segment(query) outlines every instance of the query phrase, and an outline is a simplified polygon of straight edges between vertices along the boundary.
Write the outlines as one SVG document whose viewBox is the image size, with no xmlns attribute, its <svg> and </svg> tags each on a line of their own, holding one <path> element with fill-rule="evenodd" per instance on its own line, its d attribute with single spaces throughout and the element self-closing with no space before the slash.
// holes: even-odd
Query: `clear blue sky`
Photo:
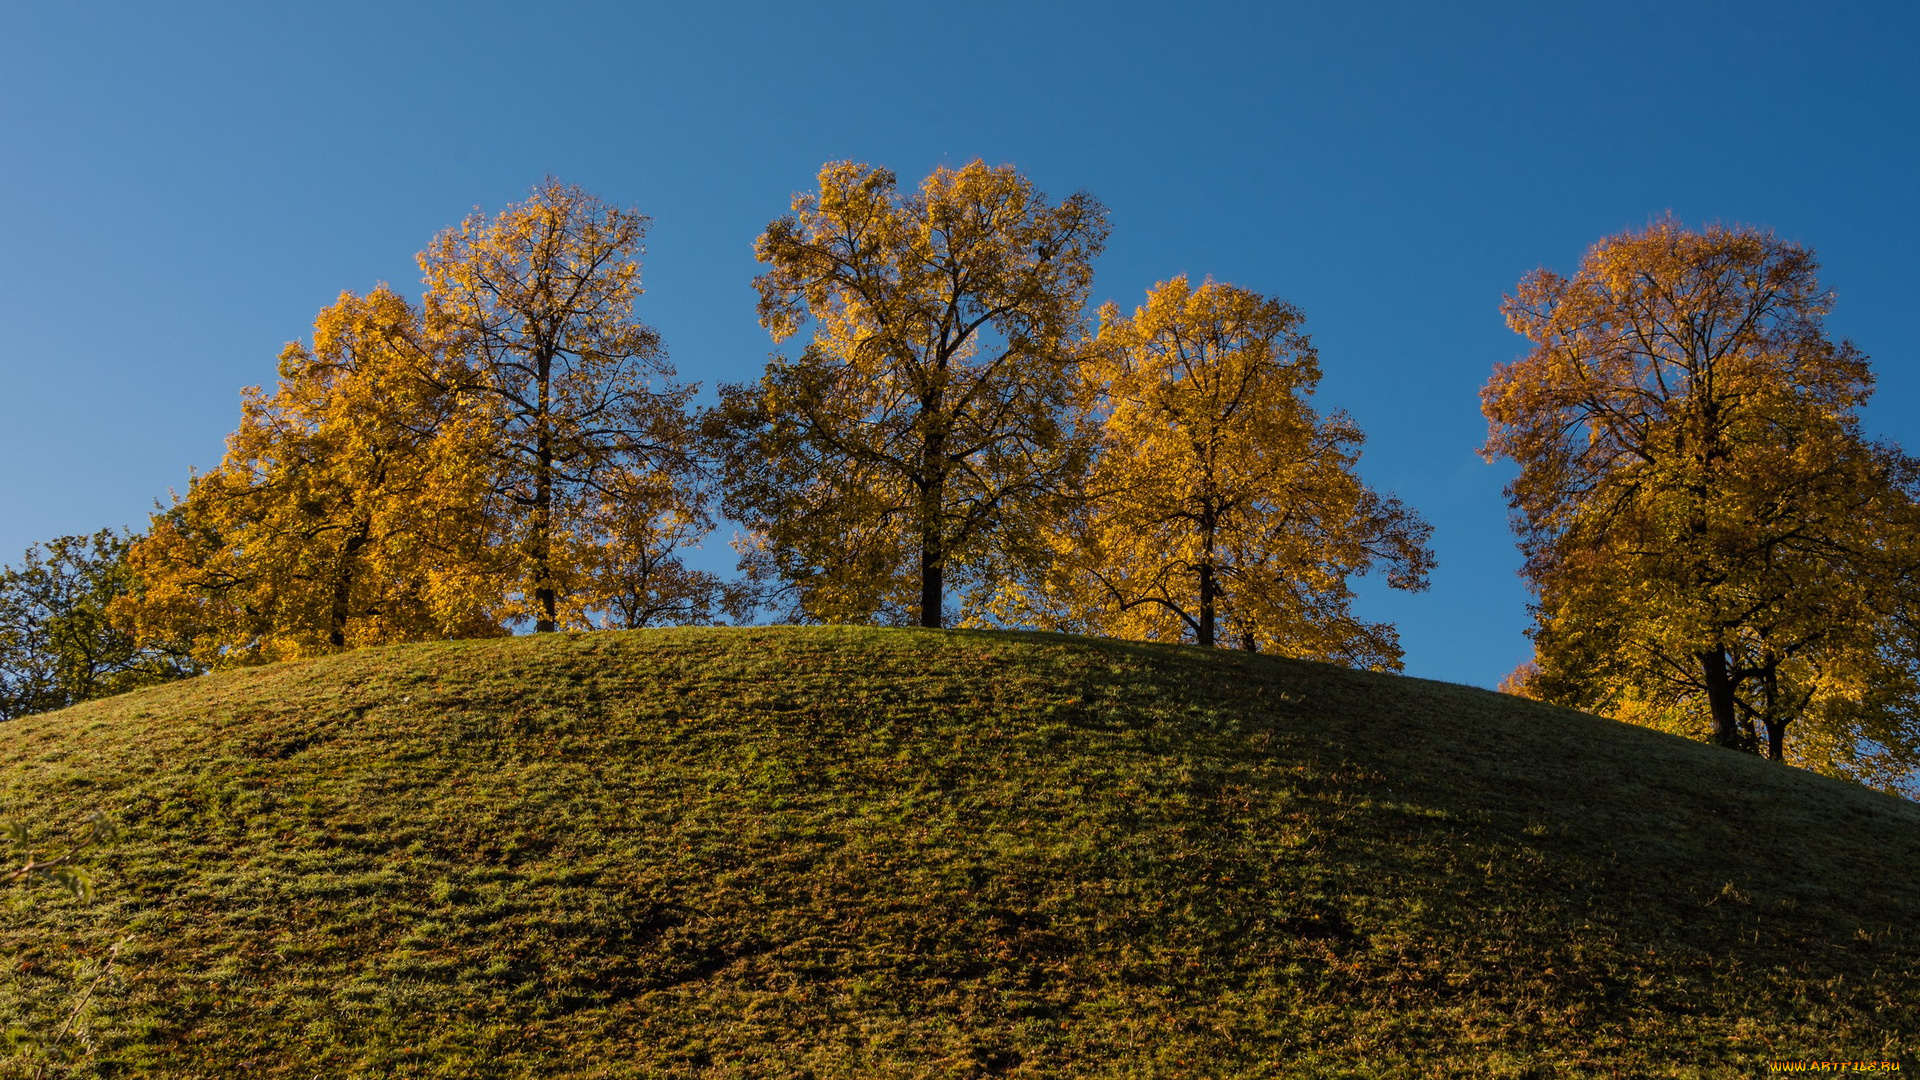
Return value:
<svg viewBox="0 0 1920 1080">
<path fill-rule="evenodd" d="M 497 211 L 547 173 L 653 216 L 641 316 L 661 330 L 683 377 L 711 385 L 756 377 L 771 346 L 753 318 L 751 241 L 829 158 L 891 166 L 910 185 L 939 163 L 1015 163 L 1054 198 L 1085 188 L 1110 206 L 1113 241 L 1099 265 L 1094 299 L 1133 305 L 1153 283 L 1184 271 L 1279 295 L 1304 309 L 1326 370 L 1318 404 L 1350 411 L 1370 436 L 1362 473 L 1428 516 L 1440 562 L 1430 592 L 1408 596 L 1364 584 L 1363 611 L 1400 624 L 1409 674 L 1490 686 L 1527 655 L 1525 595 L 1500 493 L 1507 471 L 1481 462 L 1477 392 L 1493 366 L 1523 349 L 1498 316 L 1500 296 L 1537 265 L 1572 270 L 1588 244 L 1659 215 L 1760 224 L 1817 249 L 1840 303 L 1829 325 L 1873 355 L 1881 386 L 1868 429 L 1920 451 L 1920 380 L 1913 349 L 1920 19 L 1914 4 L 1001 4 L 51 4 L 0 5 L 0 563 L 55 535 L 142 524 L 153 500 L 219 460 L 244 385 L 272 381 L 276 352 L 341 291 L 387 282 L 417 295 L 416 250 L 475 206 Z"/>
</svg>

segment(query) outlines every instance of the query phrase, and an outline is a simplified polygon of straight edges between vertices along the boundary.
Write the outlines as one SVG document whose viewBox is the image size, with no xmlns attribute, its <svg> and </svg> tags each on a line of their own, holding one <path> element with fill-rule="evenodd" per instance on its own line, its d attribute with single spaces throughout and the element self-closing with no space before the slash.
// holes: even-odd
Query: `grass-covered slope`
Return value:
<svg viewBox="0 0 1920 1080">
<path fill-rule="evenodd" d="M 200 679 L 0 726 L 0 816 L 61 823 L 104 809 L 126 832 L 92 857 L 99 894 L 90 905 L 45 888 L 0 895 L 0 1018 L 41 1034 L 60 1023 L 105 948 L 126 942 L 69 1040 L 75 1076 L 1244 1077 L 1277 1076 L 1747 1076 L 1773 1058 L 1920 1059 L 1920 806 L 1762 761 L 1481 690 L 1236 653 L 1014 634 L 785 628 L 616 633 L 397 647 Z"/>
</svg>

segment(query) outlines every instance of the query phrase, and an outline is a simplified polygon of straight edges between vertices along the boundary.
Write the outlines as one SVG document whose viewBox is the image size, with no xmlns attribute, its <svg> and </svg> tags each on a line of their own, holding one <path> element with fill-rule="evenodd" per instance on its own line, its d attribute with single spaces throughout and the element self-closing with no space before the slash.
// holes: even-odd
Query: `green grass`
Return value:
<svg viewBox="0 0 1920 1080">
<path fill-rule="evenodd" d="M 593 634 L 405 646 L 207 677 L 0 725 L 0 816 L 68 823 L 103 809 L 124 832 L 90 857 L 99 895 L 89 904 L 47 887 L 0 894 L 0 1020 L 41 1035 L 61 1022 L 109 945 L 126 942 L 49 1076 L 781 1077 L 1758 1076 L 1771 1058 L 1920 1060 L 1920 806 L 1757 759 L 1476 689 L 1238 653 L 1021 634 L 829 628 L 749 628 Z"/>
</svg>

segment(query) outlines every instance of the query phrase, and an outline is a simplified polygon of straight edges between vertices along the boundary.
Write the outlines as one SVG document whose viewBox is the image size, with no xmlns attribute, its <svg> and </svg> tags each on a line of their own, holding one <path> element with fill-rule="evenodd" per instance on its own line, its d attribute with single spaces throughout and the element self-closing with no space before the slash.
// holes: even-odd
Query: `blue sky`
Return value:
<svg viewBox="0 0 1920 1080">
<path fill-rule="evenodd" d="M 755 378 L 772 346 L 753 316 L 753 238 L 831 158 L 881 163 L 912 184 L 938 164 L 1014 163 L 1055 198 L 1084 188 L 1109 205 L 1113 230 L 1094 296 L 1132 306 L 1154 282 L 1184 272 L 1275 294 L 1304 309 L 1326 372 L 1317 404 L 1350 411 L 1370 437 L 1361 471 L 1432 521 L 1440 564 L 1429 592 L 1408 596 L 1363 583 L 1363 612 L 1399 623 L 1409 674 L 1490 686 L 1527 655 L 1525 594 L 1501 495 L 1507 469 L 1479 461 L 1478 387 L 1524 347 L 1499 318 L 1500 296 L 1537 265 L 1571 271 L 1592 242 L 1670 211 L 1686 223 L 1752 222 L 1816 249 L 1840 302 L 1828 325 L 1873 356 L 1880 387 L 1867 428 L 1920 451 L 1920 381 L 1908 319 L 1920 292 L 1915 177 L 1920 158 L 1920 9 L 1906 3 L 1097 5 L 943 4 L 19 4 L 0 9 L 0 563 L 52 536 L 143 523 L 153 500 L 218 461 L 244 386 L 272 380 L 276 353 L 340 292 L 386 282 L 417 295 L 415 251 L 476 206 L 498 211 L 547 173 L 653 216 L 640 315 L 661 331 L 683 378 L 712 385 Z M 710 563 L 732 562 L 719 536 Z"/>
</svg>

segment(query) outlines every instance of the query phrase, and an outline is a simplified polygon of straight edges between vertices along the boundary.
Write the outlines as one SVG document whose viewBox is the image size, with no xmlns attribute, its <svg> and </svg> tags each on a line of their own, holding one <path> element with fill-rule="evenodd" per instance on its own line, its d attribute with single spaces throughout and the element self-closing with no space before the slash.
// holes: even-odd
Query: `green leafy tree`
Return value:
<svg viewBox="0 0 1920 1080">
<path fill-rule="evenodd" d="M 178 643 L 166 638 L 140 640 L 114 610 L 117 601 L 139 594 L 143 586 L 127 560 L 132 538 L 109 529 L 87 536 L 67 536 L 29 547 L 19 565 L 0 568 L 0 720 L 60 708 L 82 701 L 195 674 L 199 669 Z"/>
</svg>

